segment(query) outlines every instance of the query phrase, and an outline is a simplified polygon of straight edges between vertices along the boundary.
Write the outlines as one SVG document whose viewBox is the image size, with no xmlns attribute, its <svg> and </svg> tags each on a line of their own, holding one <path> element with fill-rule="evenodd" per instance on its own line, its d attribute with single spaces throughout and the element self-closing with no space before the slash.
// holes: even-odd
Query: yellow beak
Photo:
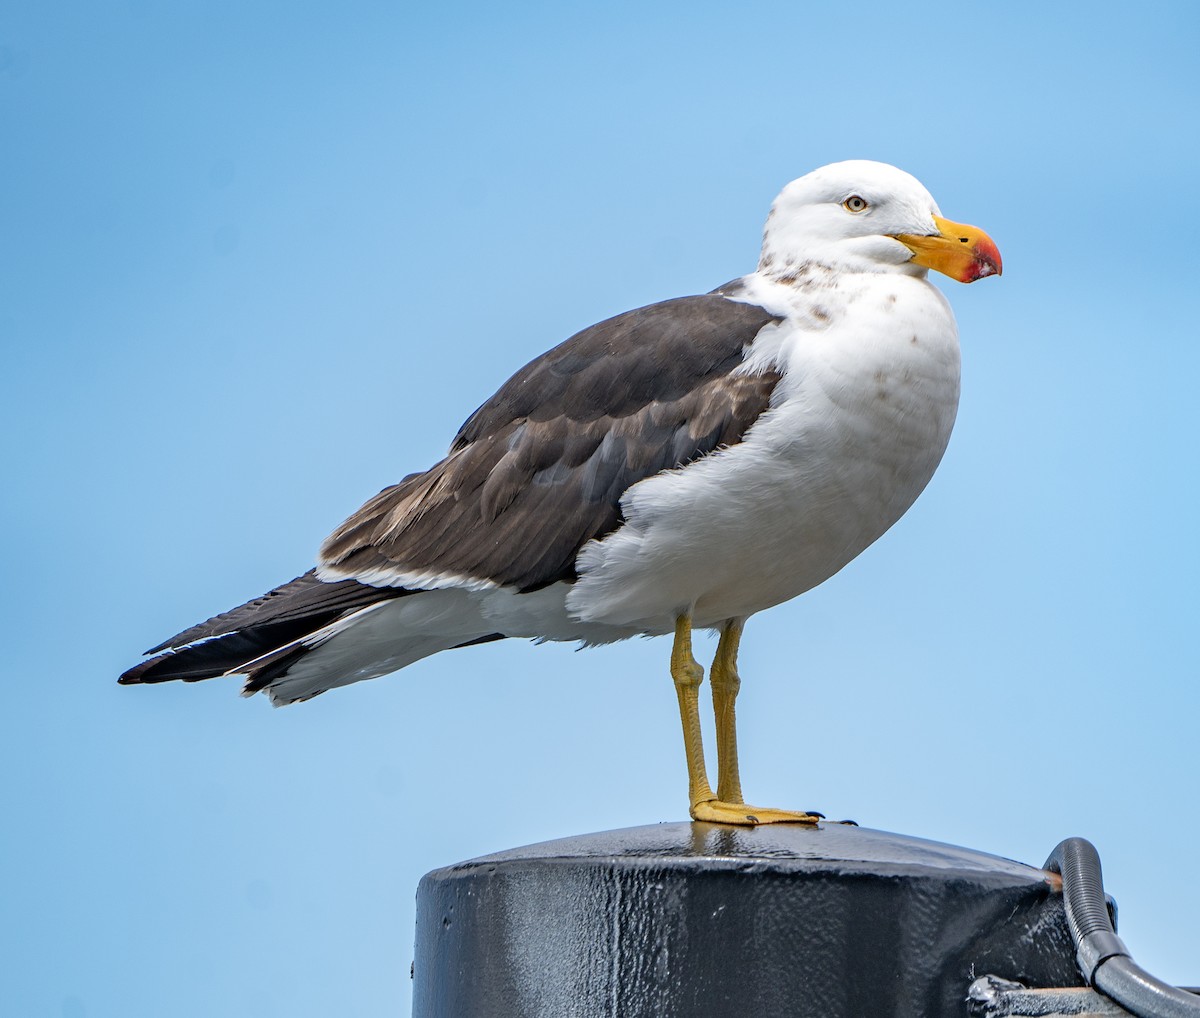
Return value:
<svg viewBox="0 0 1200 1018">
<path fill-rule="evenodd" d="M 975 227 L 956 223 L 934 215 L 933 221 L 939 233 L 931 235 L 901 234 L 893 237 L 913 252 L 912 262 L 945 274 L 961 282 L 968 283 L 992 275 L 1002 275 L 1001 256 L 995 244 L 985 232 Z"/>
</svg>

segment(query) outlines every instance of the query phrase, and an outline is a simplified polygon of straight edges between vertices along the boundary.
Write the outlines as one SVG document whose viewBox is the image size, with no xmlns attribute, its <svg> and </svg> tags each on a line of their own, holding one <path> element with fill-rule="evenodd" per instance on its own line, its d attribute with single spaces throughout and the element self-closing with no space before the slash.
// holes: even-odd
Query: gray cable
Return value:
<svg viewBox="0 0 1200 1018">
<path fill-rule="evenodd" d="M 1098 853 L 1091 843 L 1081 838 L 1072 838 L 1059 843 L 1043 867 L 1062 876 L 1064 900 L 1068 922 L 1076 947 L 1078 964 L 1088 983 L 1121 1005 L 1138 1018 L 1200 1018 L 1200 997 L 1158 980 L 1136 965 L 1124 944 L 1116 934 L 1109 914 Z"/>
</svg>

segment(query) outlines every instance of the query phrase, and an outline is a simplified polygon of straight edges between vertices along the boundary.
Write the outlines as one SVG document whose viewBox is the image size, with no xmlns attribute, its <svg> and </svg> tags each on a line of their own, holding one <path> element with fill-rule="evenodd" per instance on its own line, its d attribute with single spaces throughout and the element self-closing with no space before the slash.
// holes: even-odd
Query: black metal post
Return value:
<svg viewBox="0 0 1200 1018">
<path fill-rule="evenodd" d="M 832 824 L 744 828 L 682 822 L 564 839 L 484 857 L 427 874 L 418 889 L 413 1018 L 726 1018 L 744 1015 L 798 1018 L 934 1018 L 965 1015 L 971 981 L 986 972 L 1041 987 L 1075 986 L 1080 980 L 1061 901 L 1047 872 L 974 851 L 867 829 Z"/>
</svg>

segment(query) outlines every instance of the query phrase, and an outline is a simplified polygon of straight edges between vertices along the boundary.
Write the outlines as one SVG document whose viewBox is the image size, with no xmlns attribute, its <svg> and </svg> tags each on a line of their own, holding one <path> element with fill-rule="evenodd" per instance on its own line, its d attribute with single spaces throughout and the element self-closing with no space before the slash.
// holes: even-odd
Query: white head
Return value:
<svg viewBox="0 0 1200 1018">
<path fill-rule="evenodd" d="M 867 160 L 852 160 L 826 165 L 786 185 L 774 202 L 765 229 L 759 272 L 777 279 L 789 275 L 807 262 L 817 262 L 845 270 L 868 272 L 898 272 L 921 276 L 931 267 L 966 283 L 1002 271 L 998 249 L 983 231 L 942 219 L 937 203 L 917 179 L 891 165 Z"/>
</svg>

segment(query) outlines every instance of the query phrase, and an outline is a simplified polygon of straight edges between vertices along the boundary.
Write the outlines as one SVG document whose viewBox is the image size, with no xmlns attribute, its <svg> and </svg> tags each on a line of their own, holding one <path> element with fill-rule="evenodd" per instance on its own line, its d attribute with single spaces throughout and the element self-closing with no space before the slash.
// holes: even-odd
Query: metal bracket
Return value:
<svg viewBox="0 0 1200 1018">
<path fill-rule="evenodd" d="M 992 975 L 985 975 L 972 982 L 968 992 L 969 1014 L 978 1018 L 1069 1018 L 1113 1018 L 1118 1015 L 1128 1017 L 1130 1013 L 1108 998 L 1089 988 L 1030 989 L 1018 982 L 1008 980 Z"/>
</svg>

